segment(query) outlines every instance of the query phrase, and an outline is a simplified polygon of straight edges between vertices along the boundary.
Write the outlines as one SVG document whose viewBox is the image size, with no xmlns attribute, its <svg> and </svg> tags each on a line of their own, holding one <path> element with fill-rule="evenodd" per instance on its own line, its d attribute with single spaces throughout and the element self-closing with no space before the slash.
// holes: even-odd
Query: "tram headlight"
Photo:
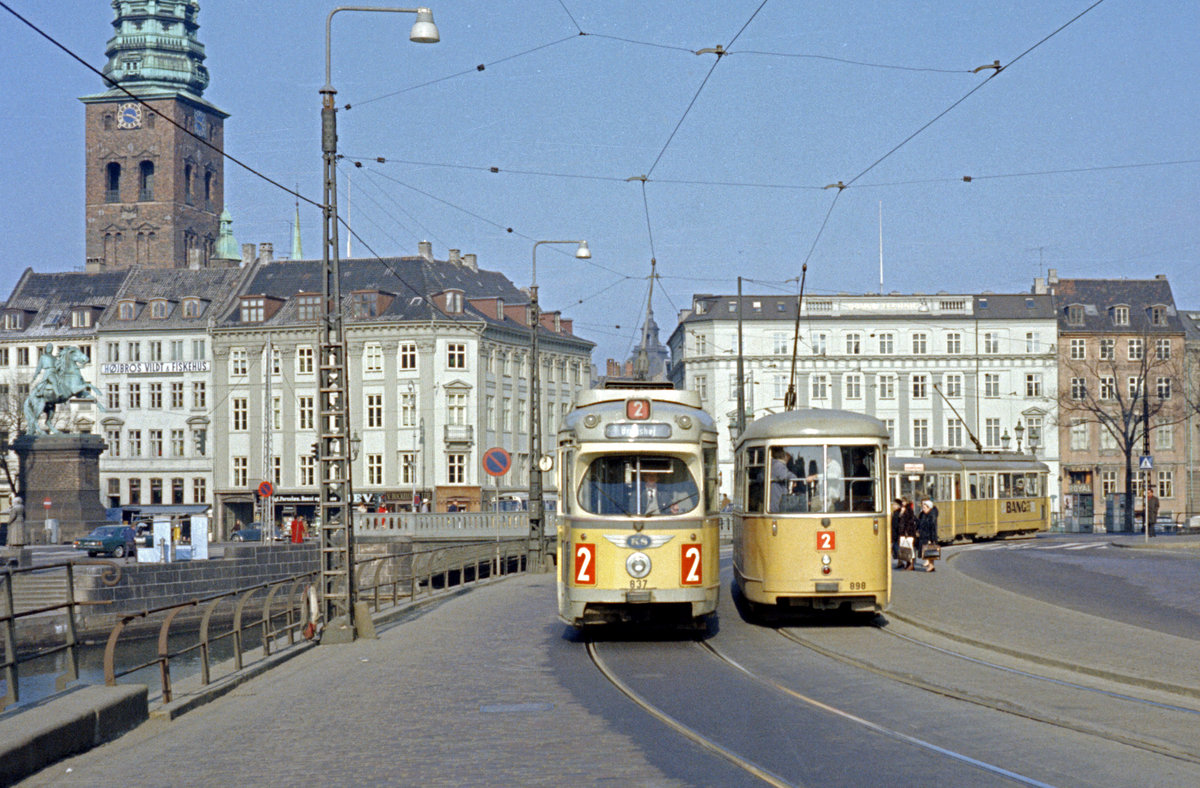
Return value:
<svg viewBox="0 0 1200 788">
<path fill-rule="evenodd" d="M 831 564 L 831 560 L 830 556 L 826 554 L 821 556 L 821 561 L 824 566 L 828 566 Z"/>
<path fill-rule="evenodd" d="M 634 552 L 628 556 L 625 563 L 627 572 L 630 576 L 636 579 L 640 579 L 645 577 L 651 572 L 651 561 L 648 555 L 642 552 Z"/>
<path fill-rule="evenodd" d="M 831 560 L 830 555 L 826 554 L 821 556 L 821 561 L 822 565 L 821 570 L 822 574 L 827 575 L 831 573 Z"/>
</svg>

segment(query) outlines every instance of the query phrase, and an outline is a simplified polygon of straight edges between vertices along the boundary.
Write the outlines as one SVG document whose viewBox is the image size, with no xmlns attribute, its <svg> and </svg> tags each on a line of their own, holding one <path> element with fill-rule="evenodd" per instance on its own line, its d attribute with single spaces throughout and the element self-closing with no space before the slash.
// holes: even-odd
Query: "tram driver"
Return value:
<svg viewBox="0 0 1200 788">
<path fill-rule="evenodd" d="M 770 512 L 807 512 L 807 497 L 804 485 L 799 484 L 800 477 L 791 470 L 790 463 L 792 459 L 787 450 L 780 446 L 771 448 L 770 477 Z"/>
<path fill-rule="evenodd" d="M 695 507 L 697 500 L 697 487 L 683 464 L 677 460 L 672 460 L 667 468 L 644 461 L 641 470 L 641 484 L 639 494 L 639 505 L 635 511 L 648 516 L 678 514 L 689 511 Z"/>
</svg>

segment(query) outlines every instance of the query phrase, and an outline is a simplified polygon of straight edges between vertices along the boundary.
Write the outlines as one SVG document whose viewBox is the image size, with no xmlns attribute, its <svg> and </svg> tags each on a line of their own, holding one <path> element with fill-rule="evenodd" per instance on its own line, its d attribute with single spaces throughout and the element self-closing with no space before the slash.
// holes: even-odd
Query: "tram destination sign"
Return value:
<svg viewBox="0 0 1200 788">
<path fill-rule="evenodd" d="M 136 375 L 193 372 L 210 372 L 210 360 L 195 360 L 193 361 L 164 361 L 104 363 L 100 365 L 101 374 L 132 374 Z"/>
</svg>

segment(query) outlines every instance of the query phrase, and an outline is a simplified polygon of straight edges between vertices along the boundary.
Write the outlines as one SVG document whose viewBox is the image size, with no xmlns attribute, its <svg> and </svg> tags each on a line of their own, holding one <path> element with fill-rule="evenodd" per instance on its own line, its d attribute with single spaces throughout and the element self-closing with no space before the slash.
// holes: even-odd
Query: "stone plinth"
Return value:
<svg viewBox="0 0 1200 788">
<path fill-rule="evenodd" d="M 46 542 L 45 521 L 51 517 L 59 522 L 59 543 L 70 542 L 105 522 L 105 510 L 100 500 L 98 458 L 106 448 L 106 442 L 98 436 L 89 434 L 58 434 L 54 435 L 21 436 L 11 446 L 19 457 L 20 483 L 24 495 L 27 544 Z M 48 510 L 43 504 L 48 498 L 52 503 Z"/>
</svg>

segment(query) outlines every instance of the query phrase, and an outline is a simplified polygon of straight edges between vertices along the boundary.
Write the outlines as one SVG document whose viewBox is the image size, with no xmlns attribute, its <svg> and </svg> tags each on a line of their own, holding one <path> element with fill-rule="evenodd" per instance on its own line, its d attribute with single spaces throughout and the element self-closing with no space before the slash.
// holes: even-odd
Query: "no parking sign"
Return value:
<svg viewBox="0 0 1200 788">
<path fill-rule="evenodd" d="M 511 454 L 502 447 L 494 447 L 487 450 L 483 455 L 481 460 L 484 471 L 489 475 L 494 477 L 498 477 L 502 476 L 508 472 L 511 466 Z"/>
</svg>

